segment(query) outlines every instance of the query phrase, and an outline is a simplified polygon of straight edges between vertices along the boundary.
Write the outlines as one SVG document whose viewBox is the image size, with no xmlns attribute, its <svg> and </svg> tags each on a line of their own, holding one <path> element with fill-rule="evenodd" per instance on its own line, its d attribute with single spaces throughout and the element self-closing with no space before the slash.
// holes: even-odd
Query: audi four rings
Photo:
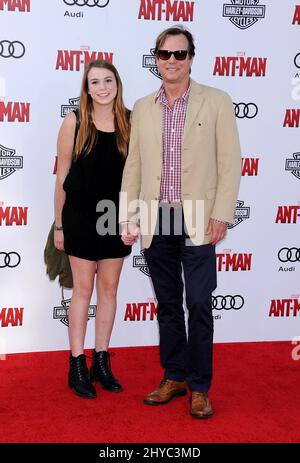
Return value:
<svg viewBox="0 0 300 463">
<path fill-rule="evenodd" d="M 23 43 L 19 41 L 13 41 L 4 40 L 0 41 L 0 57 L 5 58 L 13 57 L 14 58 L 21 58 L 25 53 L 25 47 Z"/>
<path fill-rule="evenodd" d="M 244 304 L 244 299 L 242 296 L 238 295 L 229 295 L 223 296 L 219 295 L 217 296 L 213 296 L 212 299 L 212 308 L 217 310 L 221 310 L 223 309 L 228 310 L 233 309 L 238 310 L 242 308 Z"/>
<path fill-rule="evenodd" d="M 75 5 L 79 7 L 84 6 L 92 7 L 96 6 L 102 8 L 106 7 L 109 3 L 110 0 L 63 0 L 65 4 L 69 6 L 73 6 Z"/>
<path fill-rule="evenodd" d="M 258 113 L 258 108 L 256 104 L 254 103 L 246 103 L 240 102 L 242 103 L 234 103 L 235 115 L 236 117 L 240 119 L 245 118 L 251 119 L 255 117 Z"/>
<path fill-rule="evenodd" d="M 283 247 L 285 248 L 281 248 L 278 253 L 278 259 L 282 262 L 300 262 L 300 248 L 293 247 L 291 248 Z"/>
<path fill-rule="evenodd" d="M 294 61 L 294 63 L 296 67 L 300 69 L 300 52 L 295 56 Z"/>
<path fill-rule="evenodd" d="M 0 252 L 0 268 L 9 267 L 9 268 L 13 268 L 18 266 L 21 260 L 21 259 L 20 255 L 16 252 Z"/>
</svg>

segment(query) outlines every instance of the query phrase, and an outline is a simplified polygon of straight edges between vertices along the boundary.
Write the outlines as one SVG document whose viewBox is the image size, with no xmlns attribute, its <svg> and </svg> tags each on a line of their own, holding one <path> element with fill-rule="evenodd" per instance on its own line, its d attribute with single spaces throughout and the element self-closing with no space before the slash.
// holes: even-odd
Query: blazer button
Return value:
<svg viewBox="0 0 300 463">
<path fill-rule="evenodd" d="M 157 180 L 160 180 L 160 176 L 157 176 Z"/>
</svg>

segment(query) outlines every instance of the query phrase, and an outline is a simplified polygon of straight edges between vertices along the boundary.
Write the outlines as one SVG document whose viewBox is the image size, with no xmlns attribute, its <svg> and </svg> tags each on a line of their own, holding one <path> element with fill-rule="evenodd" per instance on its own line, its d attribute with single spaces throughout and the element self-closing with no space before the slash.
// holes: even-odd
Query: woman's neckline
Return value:
<svg viewBox="0 0 300 463">
<path fill-rule="evenodd" d="M 104 131 L 100 129 L 98 129 L 96 130 L 102 133 L 109 134 L 113 134 L 116 132 L 114 131 Z"/>
<path fill-rule="evenodd" d="M 94 122 L 93 123 L 93 124 L 97 131 L 104 133 L 112 134 L 115 133 L 115 129 L 114 131 L 105 131 L 97 128 Z"/>
</svg>

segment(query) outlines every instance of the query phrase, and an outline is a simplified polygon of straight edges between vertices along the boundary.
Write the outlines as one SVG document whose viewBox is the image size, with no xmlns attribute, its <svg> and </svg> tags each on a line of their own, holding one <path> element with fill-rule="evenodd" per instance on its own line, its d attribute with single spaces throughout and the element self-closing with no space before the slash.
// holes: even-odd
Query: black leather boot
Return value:
<svg viewBox="0 0 300 463">
<path fill-rule="evenodd" d="M 118 380 L 113 376 L 111 369 L 110 360 L 110 356 L 108 352 L 104 351 L 96 352 L 94 349 L 93 353 L 92 364 L 90 370 L 90 377 L 91 381 L 98 381 L 102 384 L 103 388 L 113 392 L 122 392 L 122 387 Z"/>
<path fill-rule="evenodd" d="M 70 366 L 68 378 L 69 383 L 69 387 L 74 389 L 75 393 L 79 396 L 86 398 L 96 398 L 96 391 L 90 380 L 86 363 L 86 355 L 82 354 L 74 358 L 71 354 L 70 357 Z"/>
</svg>

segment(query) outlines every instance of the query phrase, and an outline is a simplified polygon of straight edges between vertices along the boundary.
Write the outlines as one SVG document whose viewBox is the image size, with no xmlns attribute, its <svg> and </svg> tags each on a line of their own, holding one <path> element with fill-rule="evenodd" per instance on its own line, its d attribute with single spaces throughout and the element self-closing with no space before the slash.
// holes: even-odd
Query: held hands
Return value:
<svg viewBox="0 0 300 463">
<path fill-rule="evenodd" d="M 61 251 L 64 251 L 64 235 L 62 230 L 56 231 L 55 229 L 54 234 L 54 244 L 55 248 Z"/>
<path fill-rule="evenodd" d="M 140 227 L 135 223 L 123 223 L 122 226 L 121 238 L 124 244 L 129 246 L 133 245 L 136 240 L 138 239 Z"/>
<path fill-rule="evenodd" d="M 210 219 L 209 222 L 207 229 L 206 234 L 210 234 L 211 232 L 211 238 L 210 243 L 213 245 L 217 244 L 220 241 L 224 238 L 227 232 L 227 224 L 225 223 L 220 222 L 213 220 L 215 219 Z"/>
<path fill-rule="evenodd" d="M 211 234 L 211 239 L 210 244 L 215 245 L 224 238 L 227 232 L 227 224 L 210 219 L 207 229 L 206 234 Z M 140 227 L 135 223 L 122 223 L 122 229 L 121 238 L 125 245 L 131 246 L 138 239 Z"/>
</svg>

